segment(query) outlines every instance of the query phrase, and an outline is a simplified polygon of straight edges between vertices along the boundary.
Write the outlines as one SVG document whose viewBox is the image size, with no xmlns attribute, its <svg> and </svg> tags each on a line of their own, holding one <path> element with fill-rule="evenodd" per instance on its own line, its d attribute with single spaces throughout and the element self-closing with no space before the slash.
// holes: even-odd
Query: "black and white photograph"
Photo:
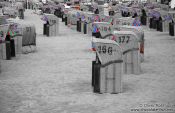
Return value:
<svg viewBox="0 0 175 113">
<path fill-rule="evenodd" d="M 0 0 L 0 113 L 175 113 L 175 0 Z"/>
</svg>

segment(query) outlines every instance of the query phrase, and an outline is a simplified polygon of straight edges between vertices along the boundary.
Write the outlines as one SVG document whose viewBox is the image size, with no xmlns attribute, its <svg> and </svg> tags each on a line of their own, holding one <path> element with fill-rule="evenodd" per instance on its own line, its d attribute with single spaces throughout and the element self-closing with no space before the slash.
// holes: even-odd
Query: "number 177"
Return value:
<svg viewBox="0 0 175 113">
<path fill-rule="evenodd" d="M 128 43 L 130 38 L 129 36 L 120 36 L 119 39 L 119 43 L 126 43 L 124 42 Z"/>
</svg>

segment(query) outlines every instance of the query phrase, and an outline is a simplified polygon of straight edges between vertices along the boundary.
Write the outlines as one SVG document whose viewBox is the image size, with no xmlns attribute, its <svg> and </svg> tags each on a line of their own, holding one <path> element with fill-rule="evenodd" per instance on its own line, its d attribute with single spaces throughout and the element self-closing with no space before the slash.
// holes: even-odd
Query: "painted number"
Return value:
<svg viewBox="0 0 175 113">
<path fill-rule="evenodd" d="M 51 22 L 55 24 L 56 22 L 56 20 L 51 20 Z"/>
<path fill-rule="evenodd" d="M 112 55 L 113 50 L 112 47 L 106 47 L 105 45 L 103 46 L 98 46 L 98 50 L 100 54 L 103 53 L 103 54 L 107 54 Z"/>
<path fill-rule="evenodd" d="M 122 25 L 129 25 L 131 24 L 127 22 L 123 22 Z"/>
<path fill-rule="evenodd" d="M 26 31 L 29 32 L 31 32 L 31 27 L 26 27 Z"/>
<path fill-rule="evenodd" d="M 121 37 L 117 37 L 119 38 L 118 43 L 128 43 L 130 38 L 130 36 L 119 36 Z"/>
</svg>

